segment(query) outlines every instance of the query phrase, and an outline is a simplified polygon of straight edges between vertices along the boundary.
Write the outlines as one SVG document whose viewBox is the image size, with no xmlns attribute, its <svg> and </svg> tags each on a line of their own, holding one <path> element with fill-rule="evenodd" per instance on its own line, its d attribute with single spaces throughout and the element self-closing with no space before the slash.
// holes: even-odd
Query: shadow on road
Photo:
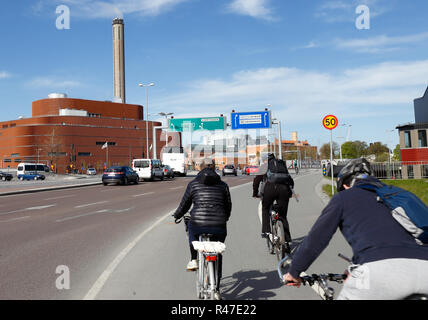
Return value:
<svg viewBox="0 0 428 320">
<path fill-rule="evenodd" d="M 278 275 L 276 271 L 262 272 L 258 270 L 252 270 L 244 271 L 245 270 L 234 273 L 233 276 L 222 278 L 222 296 L 227 300 L 262 300 L 276 296 L 276 294 L 269 290 L 278 289 L 281 285 L 278 279 Z"/>
</svg>

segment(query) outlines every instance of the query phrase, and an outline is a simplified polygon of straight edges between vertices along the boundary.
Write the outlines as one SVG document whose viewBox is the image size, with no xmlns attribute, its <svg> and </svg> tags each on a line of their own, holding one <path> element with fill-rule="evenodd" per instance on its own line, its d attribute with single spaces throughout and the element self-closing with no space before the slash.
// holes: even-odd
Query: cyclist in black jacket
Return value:
<svg viewBox="0 0 428 320">
<path fill-rule="evenodd" d="M 305 239 L 300 245 L 293 256 L 293 260 L 284 280 L 292 283 L 288 285 L 300 285 L 300 273 L 305 271 L 321 253 L 326 248 L 338 227 L 352 248 L 353 252 L 352 265 L 349 269 L 350 274 L 342 289 L 338 299 L 362 299 L 366 300 L 377 299 L 390 300 L 403 299 L 413 294 L 428 294 L 428 246 L 417 244 L 414 237 L 403 228 L 393 217 L 389 209 L 383 204 L 378 202 L 376 193 L 356 187 L 358 184 L 379 183 L 371 174 L 370 164 L 364 159 L 353 159 L 348 162 L 338 175 L 337 184 L 338 193 L 333 197 L 325 208 Z"/>
<path fill-rule="evenodd" d="M 215 163 L 210 159 L 205 159 L 201 166 L 201 170 L 193 181 L 189 183 L 180 204 L 174 214 L 174 219 L 180 219 L 190 208 L 193 203 L 193 207 L 190 213 L 190 220 L 188 224 L 188 230 L 191 259 L 187 266 L 187 271 L 193 271 L 198 268 L 197 261 L 197 251 L 193 249 L 192 241 L 199 241 L 199 234 L 211 234 L 215 235 L 209 240 L 224 242 L 227 235 L 227 230 L 226 225 L 231 213 L 232 206 L 230 194 L 228 186 L 215 171 Z M 219 254 L 219 279 L 221 279 L 221 272 L 222 258 Z"/>
<path fill-rule="evenodd" d="M 286 242 L 287 243 L 291 242 L 291 238 L 287 216 L 289 200 L 292 196 L 291 188 L 294 188 L 294 181 L 289 175 L 288 184 L 281 184 L 269 182 L 267 178 L 267 172 L 272 161 L 275 161 L 275 156 L 272 154 L 268 154 L 267 158 L 267 162 L 261 165 L 257 174 L 253 182 L 253 197 L 261 197 L 262 205 L 262 237 L 265 238 L 271 233 L 269 219 L 270 219 L 269 215 L 270 209 L 275 200 L 277 201 L 279 208 L 279 216 L 283 219 Z M 262 195 L 259 195 L 259 189 L 262 182 L 264 185 Z M 288 172 L 286 166 L 285 168 L 288 175 Z"/>
</svg>

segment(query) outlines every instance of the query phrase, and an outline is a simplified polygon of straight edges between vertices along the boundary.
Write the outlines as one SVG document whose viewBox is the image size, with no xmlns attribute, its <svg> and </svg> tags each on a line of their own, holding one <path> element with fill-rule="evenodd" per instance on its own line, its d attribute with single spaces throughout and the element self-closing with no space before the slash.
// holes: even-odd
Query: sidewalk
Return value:
<svg viewBox="0 0 428 320">
<path fill-rule="evenodd" d="M 101 175 L 91 176 L 81 174 L 65 175 L 61 175 L 47 174 L 45 180 L 29 181 L 20 181 L 15 177 L 10 181 L 0 181 L 0 196 L 11 195 L 23 193 L 27 193 L 54 190 L 73 188 L 95 185 L 101 184 Z"/>
</svg>

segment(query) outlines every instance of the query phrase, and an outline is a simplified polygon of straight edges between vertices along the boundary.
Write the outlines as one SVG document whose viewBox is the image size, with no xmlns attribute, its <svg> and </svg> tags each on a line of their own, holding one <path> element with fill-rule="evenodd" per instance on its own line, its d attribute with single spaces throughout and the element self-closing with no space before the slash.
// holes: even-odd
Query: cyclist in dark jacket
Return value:
<svg viewBox="0 0 428 320">
<path fill-rule="evenodd" d="M 226 224 L 230 217 L 232 206 L 230 194 L 228 186 L 215 171 L 215 163 L 211 160 L 204 160 L 200 171 L 194 180 L 189 183 L 179 206 L 174 214 L 174 219 L 180 219 L 190 208 L 193 203 L 193 207 L 190 213 L 190 220 L 188 224 L 188 230 L 191 259 L 187 266 L 187 271 L 192 271 L 198 269 L 197 260 L 197 251 L 193 249 L 192 241 L 198 241 L 199 234 L 211 234 L 215 235 L 209 240 L 224 242 L 227 234 Z M 219 280 L 221 277 L 221 256 L 220 254 L 219 265 Z"/>
<path fill-rule="evenodd" d="M 291 242 L 291 238 L 287 216 L 289 200 L 291 198 L 292 194 L 291 188 L 294 188 L 294 181 L 290 175 L 288 184 L 280 184 L 269 182 L 267 179 L 267 171 L 269 167 L 269 162 L 274 161 L 276 157 L 272 154 L 267 155 L 267 163 L 262 164 L 259 169 L 259 171 L 253 181 L 253 197 L 261 197 L 262 205 L 262 232 L 261 234 L 263 238 L 267 237 L 271 233 L 269 219 L 270 219 L 269 215 L 270 209 L 275 200 L 277 201 L 279 208 L 279 215 L 282 219 L 284 223 L 285 239 L 287 243 Z M 259 193 L 259 189 L 262 182 L 264 185 L 261 195 Z"/>
<path fill-rule="evenodd" d="M 355 159 L 349 161 L 338 175 L 337 188 L 339 192 L 334 196 L 325 208 L 307 236 L 297 249 L 288 272 L 283 279 L 294 285 L 300 285 L 300 273 L 305 271 L 321 253 L 326 247 L 338 228 L 352 248 L 353 252 L 353 266 L 349 267 L 350 274 L 340 294 L 338 299 L 383 299 L 387 300 L 402 299 L 412 294 L 428 294 L 428 247 L 417 244 L 414 237 L 403 228 L 393 217 L 389 209 L 383 204 L 378 202 L 376 193 L 355 186 L 368 183 L 375 184 L 380 181 L 371 176 L 370 164 L 364 159 Z"/>
</svg>

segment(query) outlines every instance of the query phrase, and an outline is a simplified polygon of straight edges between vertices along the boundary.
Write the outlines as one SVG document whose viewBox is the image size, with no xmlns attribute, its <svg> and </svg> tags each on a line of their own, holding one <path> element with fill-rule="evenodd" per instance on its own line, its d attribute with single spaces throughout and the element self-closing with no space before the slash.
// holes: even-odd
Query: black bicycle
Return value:
<svg viewBox="0 0 428 320">
<path fill-rule="evenodd" d="M 270 220 L 271 234 L 267 238 L 267 245 L 269 253 L 276 254 L 278 260 L 283 259 L 287 253 L 290 253 L 290 246 L 286 239 L 285 231 L 284 226 L 285 222 L 279 215 L 279 207 L 277 203 L 274 203 L 271 208 L 270 213 Z"/>
<path fill-rule="evenodd" d="M 328 282 L 331 281 L 336 282 L 342 284 L 347 278 L 349 274 L 345 273 L 341 274 L 329 273 L 327 274 L 320 274 L 304 275 L 300 276 L 301 281 L 303 285 L 307 285 L 311 286 L 318 295 L 324 300 L 334 300 L 334 294 L 335 292 L 333 288 L 329 287 Z M 290 265 L 292 260 L 291 256 L 287 255 L 278 263 L 277 269 L 280 280 L 282 284 L 286 285 L 289 283 L 284 280 L 284 273 L 281 269 L 287 269 Z M 428 296 L 421 294 L 413 294 L 403 299 L 406 300 L 428 300 Z M 338 256 L 350 263 L 353 263 L 350 259 L 345 256 L 339 253 Z"/>
</svg>

